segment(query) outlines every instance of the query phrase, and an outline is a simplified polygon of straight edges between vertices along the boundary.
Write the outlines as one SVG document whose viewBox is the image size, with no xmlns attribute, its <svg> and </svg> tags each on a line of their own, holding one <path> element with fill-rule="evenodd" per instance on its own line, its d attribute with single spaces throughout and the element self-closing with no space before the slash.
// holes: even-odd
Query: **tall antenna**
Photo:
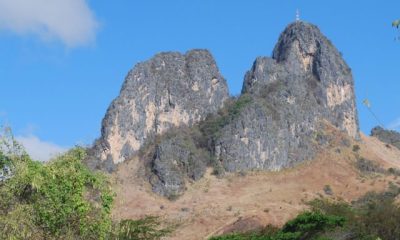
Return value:
<svg viewBox="0 0 400 240">
<path fill-rule="evenodd" d="M 298 8 L 296 11 L 296 22 L 299 22 L 300 20 L 300 12 Z"/>
</svg>

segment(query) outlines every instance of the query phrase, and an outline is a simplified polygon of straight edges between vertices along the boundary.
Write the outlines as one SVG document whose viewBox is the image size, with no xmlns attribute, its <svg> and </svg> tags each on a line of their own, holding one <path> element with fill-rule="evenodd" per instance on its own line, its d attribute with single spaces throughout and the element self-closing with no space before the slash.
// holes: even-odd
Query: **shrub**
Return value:
<svg viewBox="0 0 400 240">
<path fill-rule="evenodd" d="M 294 219 L 290 221 L 285 224 L 281 231 L 283 234 L 288 233 L 292 234 L 288 236 L 297 236 L 293 239 L 299 239 L 310 238 L 324 232 L 324 231 L 332 229 L 336 227 L 342 227 L 345 222 L 345 218 L 338 216 L 332 215 L 328 215 L 318 211 L 312 212 L 305 212 L 299 215 Z"/>
<path fill-rule="evenodd" d="M 370 160 L 363 158 L 358 158 L 356 164 L 357 169 L 361 171 L 363 173 L 384 173 L 385 171 L 384 169 L 377 164 Z"/>
<path fill-rule="evenodd" d="M 325 185 L 323 189 L 325 193 L 325 194 L 329 195 L 333 195 L 333 191 L 331 187 L 329 186 L 331 185 Z"/>
<path fill-rule="evenodd" d="M 391 168 L 393 167 L 390 168 L 387 170 L 389 174 L 397 176 L 400 176 L 400 170 L 396 168 Z"/>
<path fill-rule="evenodd" d="M 220 236 L 212 237 L 208 240 L 248 240 L 249 238 L 242 234 L 236 233 L 235 234 L 231 234 Z"/>
<path fill-rule="evenodd" d="M 359 152 L 360 148 L 361 149 L 359 145 L 353 145 L 353 149 L 352 147 L 353 152 Z"/>
<path fill-rule="evenodd" d="M 166 236 L 172 232 L 173 227 L 170 226 L 163 228 L 161 222 L 158 217 L 150 216 L 145 217 L 145 218 L 137 220 L 122 220 L 117 226 L 117 236 L 113 236 L 119 240 L 129 240 L 133 239 L 138 240 L 157 240 L 162 238 Z"/>
<path fill-rule="evenodd" d="M 353 221 L 355 217 L 355 213 L 351 205 L 345 202 L 328 200 L 329 199 L 316 199 L 308 203 L 311 208 L 312 211 L 319 211 L 328 215 L 341 216 L 345 218 L 349 221 Z"/>
</svg>

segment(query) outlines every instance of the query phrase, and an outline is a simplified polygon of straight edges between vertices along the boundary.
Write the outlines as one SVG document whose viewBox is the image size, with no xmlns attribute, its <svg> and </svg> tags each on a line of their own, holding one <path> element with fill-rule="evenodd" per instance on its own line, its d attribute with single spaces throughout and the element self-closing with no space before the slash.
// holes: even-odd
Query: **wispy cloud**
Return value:
<svg viewBox="0 0 400 240">
<path fill-rule="evenodd" d="M 47 161 L 56 156 L 68 150 L 67 149 L 67 148 L 59 146 L 53 143 L 40 140 L 39 138 L 33 135 L 28 135 L 24 136 L 17 136 L 16 139 L 19 143 L 23 145 L 25 149 L 32 159 L 42 161 Z"/>
<path fill-rule="evenodd" d="M 400 130 L 400 117 L 398 118 L 392 122 L 388 125 L 388 129 L 395 130 Z"/>
<path fill-rule="evenodd" d="M 98 24 L 93 13 L 85 0 L 0 0 L 0 28 L 10 30 L 22 35 L 31 34 L 39 35 L 43 39 L 57 39 L 62 41 L 67 47 L 73 47 L 85 45 L 94 41 Z"/>
</svg>

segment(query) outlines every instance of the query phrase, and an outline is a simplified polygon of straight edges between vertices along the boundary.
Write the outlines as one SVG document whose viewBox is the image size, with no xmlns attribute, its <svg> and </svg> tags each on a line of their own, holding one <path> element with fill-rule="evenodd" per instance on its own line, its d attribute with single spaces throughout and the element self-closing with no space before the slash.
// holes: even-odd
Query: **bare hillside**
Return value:
<svg viewBox="0 0 400 240">
<path fill-rule="evenodd" d="M 381 142 L 375 138 L 362 135 L 360 142 L 352 140 L 343 133 L 329 127 L 329 135 L 332 136 L 329 146 L 322 149 L 314 160 L 303 163 L 292 168 L 277 172 L 265 172 L 259 171 L 240 174 L 231 174 L 219 179 L 212 174 L 210 168 L 203 179 L 187 184 L 187 190 L 184 195 L 173 201 L 167 199 L 153 193 L 150 184 L 144 180 L 137 159 L 123 163 L 113 175 L 115 180 L 114 187 L 117 192 L 116 206 L 113 213 L 114 219 L 136 219 L 148 215 L 162 216 L 166 220 L 178 224 L 176 231 L 169 239 L 204 239 L 212 235 L 237 230 L 245 230 L 268 224 L 281 225 L 307 207 L 306 202 L 313 199 L 322 197 L 340 199 L 348 201 L 354 200 L 369 191 L 381 191 L 387 188 L 390 182 L 400 184 L 400 180 L 394 176 L 369 169 L 362 171 L 357 166 L 357 159 L 368 159 L 383 169 L 387 169 L 391 167 L 400 169 L 400 150 Z"/>
</svg>

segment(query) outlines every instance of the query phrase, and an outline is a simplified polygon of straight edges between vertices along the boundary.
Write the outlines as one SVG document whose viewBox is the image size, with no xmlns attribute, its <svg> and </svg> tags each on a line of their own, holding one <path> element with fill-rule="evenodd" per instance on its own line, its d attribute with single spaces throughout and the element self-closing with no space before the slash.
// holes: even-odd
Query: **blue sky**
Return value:
<svg viewBox="0 0 400 240">
<path fill-rule="evenodd" d="M 300 10 L 302 20 L 316 24 L 341 52 L 353 71 L 356 85 L 356 92 L 362 132 L 368 133 L 377 122 L 362 104 L 363 99 L 368 98 L 375 113 L 386 127 L 400 129 L 400 94 L 399 71 L 400 41 L 394 40 L 400 33 L 391 27 L 391 22 L 400 16 L 400 0 L 375 1 L 267 0 L 234 1 L 230 0 L 162 0 L 132 1 L 124 0 L 106 1 L 64 0 L 0 0 L 0 123 L 10 125 L 19 139 L 39 158 L 45 158 L 49 154 L 77 144 L 90 144 L 100 133 L 101 120 L 110 102 L 117 96 L 126 74 L 137 62 L 145 60 L 162 51 L 186 51 L 193 48 L 207 48 L 212 52 L 222 73 L 228 81 L 231 94 L 239 94 L 244 74 L 250 67 L 257 56 L 270 56 L 279 35 L 286 25 L 295 20 L 296 9 Z"/>
</svg>

